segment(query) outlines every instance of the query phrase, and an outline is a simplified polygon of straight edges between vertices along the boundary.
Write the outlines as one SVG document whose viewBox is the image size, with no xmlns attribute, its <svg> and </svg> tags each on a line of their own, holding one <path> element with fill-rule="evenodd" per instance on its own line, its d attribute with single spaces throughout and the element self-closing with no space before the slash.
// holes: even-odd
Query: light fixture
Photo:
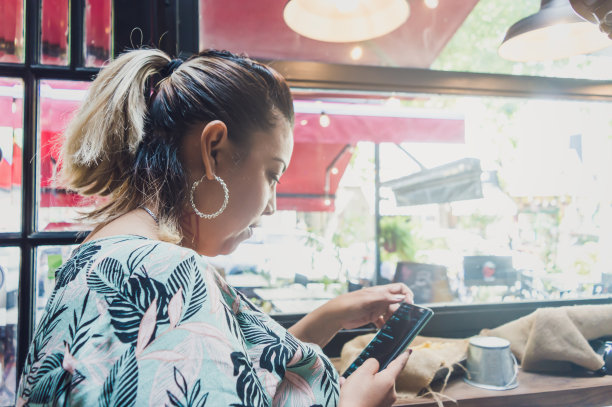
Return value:
<svg viewBox="0 0 612 407">
<path fill-rule="evenodd" d="M 299 34 L 312 39 L 329 42 L 355 42 L 367 40 L 387 34 L 397 28 L 405 22 L 409 15 L 409 6 L 407 0 L 289 0 L 284 9 L 283 16 L 286 23 L 290 28 Z"/>
<path fill-rule="evenodd" d="M 437 0 L 424 0 L 424 2 L 425 6 L 431 9 L 435 9 L 439 5 L 439 1 Z"/>
<path fill-rule="evenodd" d="M 353 47 L 350 53 L 351 59 L 355 60 L 359 60 L 362 56 L 363 54 L 363 50 L 361 46 L 357 46 Z"/>
<path fill-rule="evenodd" d="M 325 128 L 329 126 L 331 121 L 330 122 L 330 117 L 324 112 L 322 112 L 319 118 L 319 122 L 320 126 Z"/>
<path fill-rule="evenodd" d="M 555 60 L 575 55 L 591 53 L 607 47 L 612 46 L 612 41 L 604 34 L 600 32 L 596 26 L 580 18 L 574 11 L 567 0 L 541 0 L 541 7 L 537 13 L 520 20 L 509 28 L 503 41 L 498 50 L 500 56 L 508 60 L 524 62 L 529 61 Z"/>
</svg>

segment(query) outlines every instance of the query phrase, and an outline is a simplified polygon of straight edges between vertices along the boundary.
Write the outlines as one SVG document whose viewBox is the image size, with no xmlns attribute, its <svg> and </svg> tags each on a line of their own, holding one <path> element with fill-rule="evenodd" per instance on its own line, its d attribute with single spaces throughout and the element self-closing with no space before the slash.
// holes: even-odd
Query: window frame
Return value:
<svg viewBox="0 0 612 407">
<path fill-rule="evenodd" d="M 39 0 L 25 0 L 25 59 L 23 64 L 0 63 L 0 76 L 19 78 L 24 82 L 22 197 L 21 232 L 0 233 L 0 247 L 19 247 L 22 255 L 19 274 L 17 376 L 21 374 L 33 332 L 34 316 L 36 248 L 43 245 L 67 245 L 80 243 L 86 237 L 80 232 L 40 232 L 36 230 L 37 196 L 36 146 L 38 133 L 39 85 L 41 80 L 72 80 L 91 81 L 100 69 L 83 67 L 83 33 L 84 0 L 70 0 L 70 64 L 66 66 L 47 66 L 39 64 L 41 12 Z M 612 102 L 612 80 L 593 80 L 442 71 L 424 69 L 375 67 L 300 61 L 279 61 L 262 59 L 285 76 L 291 88 L 412 93 L 424 94 L 517 97 Z M 154 0 L 112 0 L 113 47 L 115 56 L 133 46 L 131 33 L 134 26 L 143 29 L 143 44 L 154 44 L 173 55 L 186 56 L 198 51 L 197 0 Z M 422 333 L 430 336 L 463 337 L 474 335 L 483 328 L 496 326 L 528 314 L 541 307 L 612 303 L 612 297 L 549 301 L 536 301 L 496 304 L 473 304 L 432 307 L 437 314 Z M 337 356 L 344 342 L 352 337 L 373 329 L 363 328 L 340 332 L 324 350 L 330 355 Z M 303 315 L 279 315 L 273 317 L 287 328 Z M 172 34 L 161 44 L 154 40 L 168 31 Z"/>
</svg>

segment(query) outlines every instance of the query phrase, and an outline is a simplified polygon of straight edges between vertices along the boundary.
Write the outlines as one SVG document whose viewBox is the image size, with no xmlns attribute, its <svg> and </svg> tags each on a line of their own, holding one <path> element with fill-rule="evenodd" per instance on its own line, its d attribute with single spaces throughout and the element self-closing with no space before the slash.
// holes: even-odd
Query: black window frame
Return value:
<svg viewBox="0 0 612 407">
<path fill-rule="evenodd" d="M 18 323 L 17 376 L 21 375 L 34 327 L 34 314 L 36 250 L 41 245 L 66 245 L 77 244 L 85 238 L 81 232 L 40 232 L 36 230 L 37 218 L 37 183 L 36 152 L 38 132 L 39 84 L 41 80 L 68 80 L 91 81 L 100 69 L 84 67 L 83 38 L 83 21 L 85 0 L 68 0 L 70 5 L 70 64 L 66 66 L 39 65 L 41 15 L 40 0 L 25 0 L 25 59 L 23 64 L 0 63 L 0 77 L 20 78 L 24 85 L 23 124 L 22 213 L 21 218 L 22 228 L 20 232 L 0 233 L 0 247 L 19 247 L 21 254 L 18 297 Z M 263 59 L 283 74 L 292 88 L 412 93 L 445 95 L 556 98 L 567 100 L 612 102 L 612 81 L 438 71 L 428 69 L 372 67 L 301 61 L 273 61 Z M 113 14 L 113 47 L 115 56 L 127 49 L 151 44 L 175 56 L 185 57 L 198 51 L 198 0 L 112 0 Z M 612 304 L 612 297 L 600 298 L 516 303 L 440 306 L 433 306 L 436 315 L 423 332 L 424 336 L 465 337 L 478 333 L 481 328 L 496 326 L 525 315 L 540 307 L 585 304 Z M 343 343 L 348 339 L 371 329 L 365 328 L 340 332 L 325 349 L 328 354 L 337 356 Z M 282 315 L 274 317 L 284 326 L 290 326 L 303 315 Z M 134 27 L 140 28 L 141 32 L 134 36 Z"/>
</svg>

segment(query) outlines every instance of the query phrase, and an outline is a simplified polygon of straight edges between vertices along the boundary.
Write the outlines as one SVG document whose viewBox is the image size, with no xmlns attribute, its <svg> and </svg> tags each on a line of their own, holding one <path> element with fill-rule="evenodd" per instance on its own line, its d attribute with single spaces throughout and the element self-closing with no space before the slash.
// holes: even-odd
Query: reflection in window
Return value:
<svg viewBox="0 0 612 407">
<path fill-rule="evenodd" d="M 380 144 L 380 235 L 381 265 L 379 282 L 403 281 L 414 289 L 417 303 L 468 303 L 585 298 L 612 294 L 612 233 L 607 225 L 612 224 L 612 110 L 608 103 L 492 98 L 397 95 L 350 99 L 343 95 L 341 100 L 305 92 L 295 95 L 296 120 L 292 161 L 277 188 L 277 214 L 262 219 L 262 227 L 232 254 L 211 259 L 228 280 L 272 313 L 304 313 L 342 292 L 376 283 L 374 145 Z M 323 126 L 320 120 L 323 111 L 327 117 Z"/>
<path fill-rule="evenodd" d="M 2 247 L 0 251 L 0 364 L 0 405 L 5 406 L 10 405 L 14 405 L 15 401 L 16 383 L 16 355 L 18 314 L 17 307 L 19 277 L 20 257 L 20 253 L 18 248 L 8 247 Z"/>
<path fill-rule="evenodd" d="M 242 51 L 252 57 L 264 59 L 308 61 L 375 66 L 422 68 L 438 70 L 596 79 L 609 80 L 612 69 L 611 48 L 589 55 L 581 55 L 558 61 L 516 63 L 502 59 L 497 52 L 506 31 L 515 22 L 538 11 L 540 6 L 540 0 L 509 1 L 497 0 L 479 0 L 439 1 L 435 8 L 428 7 L 425 1 L 410 1 L 410 14 L 406 22 L 386 35 L 362 42 L 336 43 L 313 40 L 302 36 L 291 30 L 283 19 L 283 10 L 287 1 L 267 2 L 264 8 L 260 2 L 199 0 L 200 20 L 200 48 L 219 48 Z M 236 24 L 225 24 L 229 20 Z"/>
<path fill-rule="evenodd" d="M 85 23 L 85 66 L 101 67 L 105 61 L 109 60 L 111 55 L 111 0 L 86 0 Z"/>
<path fill-rule="evenodd" d="M 36 249 L 37 264 L 35 277 L 35 320 L 37 325 L 47 304 L 47 302 L 53 291 L 55 286 L 55 273 L 69 258 L 72 252 L 77 247 L 73 245 L 67 246 L 41 246 Z"/>
<path fill-rule="evenodd" d="M 43 80 L 40 85 L 41 104 L 40 109 L 40 126 L 39 183 L 40 187 L 38 225 L 38 230 L 82 230 L 88 228 L 78 223 L 79 209 L 89 205 L 90 201 L 86 200 L 78 195 L 66 191 L 57 184 L 58 163 L 61 144 L 62 133 L 83 99 L 90 82 Z"/>
<path fill-rule="evenodd" d="M 42 64 L 55 65 L 69 65 L 69 60 L 68 38 L 69 30 L 69 1 L 65 0 L 42 0 L 41 25 L 41 50 L 40 61 Z"/>
<path fill-rule="evenodd" d="M 0 4 L 0 14 L 2 17 L 2 25 L 0 28 L 0 62 L 19 63 L 24 61 L 24 0 L 3 0 Z"/>
<path fill-rule="evenodd" d="M 0 232 L 16 232 L 21 230 L 21 187 L 23 132 L 23 116 L 22 112 L 23 100 L 23 83 L 20 79 L 0 78 L 0 210 L 2 214 L 0 218 Z"/>
</svg>

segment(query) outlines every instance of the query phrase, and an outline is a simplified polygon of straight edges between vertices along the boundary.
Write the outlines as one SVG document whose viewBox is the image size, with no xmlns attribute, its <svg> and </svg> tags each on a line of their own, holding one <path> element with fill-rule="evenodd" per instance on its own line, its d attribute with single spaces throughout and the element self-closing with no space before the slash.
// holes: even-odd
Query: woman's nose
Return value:
<svg viewBox="0 0 612 407">
<path fill-rule="evenodd" d="M 276 211 L 276 192 L 274 191 L 271 196 L 267 204 L 263 213 L 263 215 L 273 215 Z"/>
</svg>

